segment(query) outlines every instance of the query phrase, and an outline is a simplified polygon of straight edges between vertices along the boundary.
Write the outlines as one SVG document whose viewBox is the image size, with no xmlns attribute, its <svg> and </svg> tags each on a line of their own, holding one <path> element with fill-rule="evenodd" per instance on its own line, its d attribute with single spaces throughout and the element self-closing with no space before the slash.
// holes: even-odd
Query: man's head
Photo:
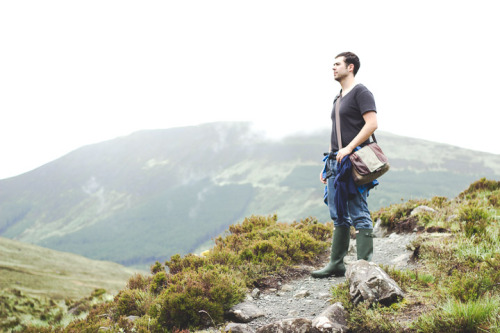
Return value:
<svg viewBox="0 0 500 333">
<path fill-rule="evenodd" d="M 342 52 L 335 57 L 334 70 L 335 71 L 337 66 L 341 77 L 338 78 L 336 77 L 337 80 L 341 79 L 345 74 L 352 72 L 354 77 L 356 75 L 360 67 L 360 63 L 359 59 L 357 55 L 351 52 Z M 345 67 L 346 73 L 343 73 L 342 68 Z"/>
</svg>

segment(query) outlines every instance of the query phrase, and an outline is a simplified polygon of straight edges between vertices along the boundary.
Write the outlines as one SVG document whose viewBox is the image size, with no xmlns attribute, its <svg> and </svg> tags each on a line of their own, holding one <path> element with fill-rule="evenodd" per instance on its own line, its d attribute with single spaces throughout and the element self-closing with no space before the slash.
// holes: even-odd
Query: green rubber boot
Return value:
<svg viewBox="0 0 500 333">
<path fill-rule="evenodd" d="M 333 275 L 338 276 L 344 276 L 346 271 L 345 266 L 343 260 L 348 251 L 349 244 L 350 238 L 350 227 L 335 227 L 333 234 L 332 247 L 331 252 L 331 256 L 330 261 L 327 266 L 320 270 L 311 272 L 311 276 L 315 278 L 324 278 L 329 277 Z"/>
<path fill-rule="evenodd" d="M 373 229 L 359 229 L 356 235 L 356 239 L 357 257 L 358 260 L 362 259 L 367 261 L 371 261 L 373 254 Z"/>
</svg>

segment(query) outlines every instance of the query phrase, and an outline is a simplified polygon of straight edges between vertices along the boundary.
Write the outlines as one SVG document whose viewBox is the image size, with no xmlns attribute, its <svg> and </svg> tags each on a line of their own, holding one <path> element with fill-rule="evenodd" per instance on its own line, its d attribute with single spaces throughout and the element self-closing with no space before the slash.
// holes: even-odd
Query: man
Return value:
<svg viewBox="0 0 500 333">
<path fill-rule="evenodd" d="M 339 118 L 340 116 L 342 148 L 340 149 L 337 137 L 335 114 L 335 99 L 331 117 L 332 121 L 332 128 L 330 144 L 330 156 L 327 162 L 332 175 L 326 179 L 320 173 L 320 180 L 327 185 L 328 193 L 327 201 L 331 217 L 334 222 L 334 229 L 330 261 L 327 266 L 320 270 L 311 273 L 312 277 L 322 278 L 332 276 L 343 276 L 345 272 L 345 266 L 343 260 L 348 251 L 350 236 L 350 225 L 355 226 L 356 234 L 357 259 L 371 260 L 373 252 L 373 240 L 372 235 L 373 225 L 367 203 L 367 191 L 355 191 L 354 198 L 347 200 L 347 210 L 343 216 L 338 216 L 334 200 L 335 194 L 334 182 L 342 159 L 352 153 L 356 147 L 367 144 L 370 137 L 377 128 L 376 105 L 372 94 L 364 85 L 356 83 L 355 78 L 360 66 L 359 58 L 353 53 L 345 52 L 339 54 L 335 59 L 333 70 L 334 77 L 341 85 L 340 99 Z"/>
</svg>

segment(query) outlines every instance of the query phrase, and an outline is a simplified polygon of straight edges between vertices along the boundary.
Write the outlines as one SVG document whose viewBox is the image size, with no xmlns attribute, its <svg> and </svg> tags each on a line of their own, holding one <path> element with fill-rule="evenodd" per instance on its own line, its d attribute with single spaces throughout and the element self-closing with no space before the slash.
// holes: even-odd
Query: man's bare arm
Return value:
<svg viewBox="0 0 500 333">
<path fill-rule="evenodd" d="M 363 116 L 365 123 L 361 130 L 355 138 L 345 147 L 340 150 L 337 154 L 336 158 L 339 163 L 346 155 L 351 154 L 354 149 L 362 143 L 369 139 L 369 138 L 374 132 L 378 127 L 377 119 L 375 111 L 369 111 L 365 113 L 364 112 Z"/>
</svg>

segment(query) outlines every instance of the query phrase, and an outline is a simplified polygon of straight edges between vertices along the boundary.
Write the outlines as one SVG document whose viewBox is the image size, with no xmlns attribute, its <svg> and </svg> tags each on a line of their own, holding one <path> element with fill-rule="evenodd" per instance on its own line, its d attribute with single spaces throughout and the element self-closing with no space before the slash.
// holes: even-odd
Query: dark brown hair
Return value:
<svg viewBox="0 0 500 333">
<path fill-rule="evenodd" d="M 355 54 L 351 52 L 343 52 L 339 54 L 334 58 L 343 57 L 347 67 L 349 64 L 353 64 L 354 66 L 353 72 L 354 76 L 356 75 L 360 67 L 360 62 L 359 57 Z"/>
</svg>

